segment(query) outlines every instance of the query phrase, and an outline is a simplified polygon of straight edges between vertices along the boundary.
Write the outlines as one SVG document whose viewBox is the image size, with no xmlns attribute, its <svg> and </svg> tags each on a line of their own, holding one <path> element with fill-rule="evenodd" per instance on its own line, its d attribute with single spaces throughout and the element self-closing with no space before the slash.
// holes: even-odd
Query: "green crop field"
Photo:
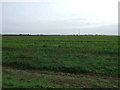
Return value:
<svg viewBox="0 0 120 90">
<path fill-rule="evenodd" d="M 118 79 L 119 81 L 118 74 L 119 76 L 118 70 L 119 66 L 118 65 L 118 46 L 119 48 L 118 41 L 118 36 L 50 36 L 46 36 L 42 35 L 44 36 L 3 36 L 2 39 L 2 54 L 3 76 L 3 87 L 35 87 L 45 88 L 68 87 L 76 88 L 77 87 L 108 87 L 118 87 Z"/>
</svg>

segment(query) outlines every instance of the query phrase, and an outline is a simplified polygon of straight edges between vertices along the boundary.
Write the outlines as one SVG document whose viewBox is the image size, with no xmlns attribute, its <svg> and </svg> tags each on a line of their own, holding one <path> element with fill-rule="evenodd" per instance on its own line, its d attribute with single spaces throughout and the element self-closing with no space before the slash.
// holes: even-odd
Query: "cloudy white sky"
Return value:
<svg viewBox="0 0 120 90">
<path fill-rule="evenodd" d="M 120 0 L 41 0 L 38 2 L 6 2 L 0 3 L 0 8 L 2 11 L 2 33 L 19 33 L 38 34 L 78 34 L 80 31 L 80 34 L 100 34 L 113 35 L 117 35 L 118 33 L 118 29 L 117 25 L 118 19 L 118 1 Z"/>
</svg>

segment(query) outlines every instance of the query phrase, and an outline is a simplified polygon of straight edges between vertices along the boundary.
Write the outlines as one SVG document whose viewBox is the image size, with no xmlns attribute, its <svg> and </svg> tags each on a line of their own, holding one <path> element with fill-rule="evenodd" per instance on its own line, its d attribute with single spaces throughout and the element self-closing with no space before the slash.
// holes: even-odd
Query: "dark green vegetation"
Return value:
<svg viewBox="0 0 120 90">
<path fill-rule="evenodd" d="M 93 75 L 97 75 L 114 77 L 114 78 L 118 76 L 118 37 L 116 36 L 4 36 L 2 40 L 3 40 L 3 54 L 2 52 L 3 60 L 3 66 L 7 66 L 16 68 L 20 69 L 45 70 L 53 71 L 70 73 L 79 74 L 84 74 L 84 75 L 88 74 L 92 76 Z M 7 75 L 6 72 L 4 78 L 3 76 L 3 80 L 5 79 L 4 85 L 3 86 L 7 87 L 7 83 L 9 83 L 9 80 L 7 79 Z M 98 85 L 98 87 L 109 87 L 111 81 L 106 85 Z M 42 85 L 42 81 L 48 82 L 43 79 L 41 79 L 37 81 L 41 85 Z M 31 86 L 32 83 L 28 84 L 30 85 L 24 84 L 26 85 L 21 87 L 27 87 Z M 58 87 L 56 85 L 52 84 L 51 83 L 50 87 Z M 70 87 L 82 87 L 80 86 L 75 86 L 67 85 Z M 8 76 L 9 78 L 9 73 L 11 78 L 15 76 L 14 75 L 12 76 L 9 72 Z M 49 77 L 48 79 L 52 79 L 54 76 L 53 74 L 53 77 Z M 73 78 L 77 80 L 76 76 Z M 19 88 L 19 83 L 16 83 L 18 86 Z M 45 83 L 42 87 L 46 87 L 44 85 L 46 85 Z M 49 83 L 48 85 L 47 87 L 49 87 Z M 38 86 L 34 86 L 32 87 L 36 87 Z M 2 69 L 4 70 L 3 72 L 6 70 Z M 56 79 L 55 82 L 57 82 Z M 87 85 L 84 86 L 87 87 Z M 68 86 L 63 86 L 66 87 Z"/>
</svg>

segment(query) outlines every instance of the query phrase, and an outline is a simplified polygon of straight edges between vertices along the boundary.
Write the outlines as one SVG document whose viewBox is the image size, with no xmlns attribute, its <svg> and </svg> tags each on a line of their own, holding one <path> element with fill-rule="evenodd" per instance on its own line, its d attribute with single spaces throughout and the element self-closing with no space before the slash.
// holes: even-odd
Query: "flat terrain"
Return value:
<svg viewBox="0 0 120 90">
<path fill-rule="evenodd" d="M 83 74 L 73 74 L 69 73 L 57 72 L 41 70 L 32 70 L 24 69 L 26 70 L 13 68 L 7 67 L 3 67 L 4 74 L 3 77 L 3 87 L 10 88 L 118 88 L 118 81 L 120 80 L 119 78 L 104 76 L 97 75 Z"/>
<path fill-rule="evenodd" d="M 2 44 L 3 44 L 2 48 L 3 50 L 2 54 L 3 62 L 3 87 L 37 87 L 46 88 L 65 87 L 89 87 L 105 87 L 110 88 L 108 87 L 113 87 L 117 88 L 118 86 L 118 66 L 118 37 L 116 36 L 3 36 L 2 40 L 3 40 Z"/>
</svg>

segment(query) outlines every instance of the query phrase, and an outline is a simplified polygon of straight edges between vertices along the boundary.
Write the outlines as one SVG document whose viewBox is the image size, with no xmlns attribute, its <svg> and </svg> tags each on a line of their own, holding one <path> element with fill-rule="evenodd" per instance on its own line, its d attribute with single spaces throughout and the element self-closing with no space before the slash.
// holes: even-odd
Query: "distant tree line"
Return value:
<svg viewBox="0 0 120 90">
<path fill-rule="evenodd" d="M 33 34 L 35 35 L 31 34 L 2 34 L 2 36 L 70 36 L 72 35 L 58 35 L 60 34 L 56 35 L 54 35 L 50 34 L 52 35 L 39 34 Z M 104 35 L 94 34 L 87 34 L 83 35 L 73 34 L 72 36 L 106 36 L 108 35 Z"/>
</svg>

